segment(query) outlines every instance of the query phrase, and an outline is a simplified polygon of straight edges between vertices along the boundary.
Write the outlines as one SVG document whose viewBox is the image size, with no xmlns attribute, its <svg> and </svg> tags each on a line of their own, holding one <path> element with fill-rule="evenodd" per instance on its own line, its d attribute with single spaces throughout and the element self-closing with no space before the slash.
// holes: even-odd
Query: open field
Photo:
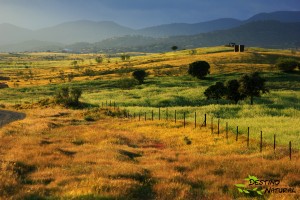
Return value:
<svg viewBox="0 0 300 200">
<path fill-rule="evenodd" d="M 12 124 L 1 129 L 1 169 L 0 181 L 1 195 L 7 197 L 12 195 L 17 199 L 153 199 L 221 199 L 244 198 L 248 196 L 239 194 L 234 184 L 243 183 L 243 179 L 250 174 L 267 179 L 281 179 L 280 187 L 296 187 L 299 191 L 300 159 L 299 152 L 294 150 L 292 160 L 289 160 L 287 147 L 279 145 L 274 153 L 271 145 L 264 144 L 263 153 L 259 153 L 259 142 L 254 139 L 250 139 L 250 148 L 246 146 L 245 137 L 241 136 L 236 143 L 234 135 L 230 134 L 227 142 L 224 131 L 218 137 L 216 134 L 212 135 L 209 128 L 194 129 L 190 127 L 184 128 L 180 125 L 164 121 L 153 121 L 139 122 L 135 120 L 122 119 L 107 117 L 104 110 L 94 110 L 87 113 L 56 108 L 46 109 L 24 110 L 28 115 L 26 119 Z M 265 194 L 266 199 L 299 199 L 299 194 Z M 84 116 L 91 113 L 99 119 L 95 122 L 84 121 Z"/>
<path fill-rule="evenodd" d="M 157 54 L 125 53 L 131 56 L 129 60 L 121 61 L 120 55 L 41 53 L 15 54 L 0 54 L 0 77 L 9 77 L 8 83 L 9 88 L 0 90 L 0 107 L 26 113 L 27 119 L 7 125 L 0 129 L 0 167 L 0 197 L 16 199 L 246 199 L 250 196 L 240 194 L 234 185 L 242 182 L 249 174 L 266 179 L 281 179 L 280 187 L 293 187 L 297 189 L 297 194 L 265 194 L 263 199 L 299 199 L 300 159 L 300 128 L 299 124 L 300 112 L 300 76 L 299 71 L 292 73 L 279 72 L 274 65 L 279 57 L 292 57 L 300 60 L 300 55 L 287 50 L 278 50 L 250 48 L 244 53 L 233 53 L 231 48 L 223 47 L 214 47 Z M 250 105 L 249 100 L 241 101 L 236 105 L 224 100 L 218 101 L 206 100 L 203 94 L 205 89 L 216 82 L 239 78 L 243 73 L 259 71 L 266 80 L 271 92 L 253 100 L 255 105 Z M 81 101 L 86 103 L 87 107 L 80 110 L 72 110 L 46 103 L 61 86 L 80 87 L 83 91 Z M 211 73 L 205 80 L 198 80 L 187 75 L 188 64 L 198 60 L 205 60 L 211 64 Z M 146 69 L 150 74 L 143 85 L 133 85 L 128 89 L 126 83 L 135 69 Z M 121 111 L 117 112 L 112 108 L 96 108 L 107 102 L 116 102 Z M 125 111 L 130 113 L 131 117 L 142 114 L 142 120 L 123 117 Z M 260 153 L 260 131 L 263 131 L 263 152 Z M 216 135 L 217 119 L 220 119 L 221 135 Z M 250 126 L 250 147 L 246 146 L 247 130 Z M 292 140 L 293 154 L 290 162 L 288 145 Z M 273 149 L 273 137 L 276 133 L 277 148 L 275 155 Z M 239 141 L 235 141 L 235 126 L 239 126 Z M 225 138 L 226 121 L 229 125 L 229 140 Z M 204 119 L 204 114 L 207 114 L 207 127 L 200 127 Z M 214 120 L 214 134 L 211 134 L 210 125 L 212 116 Z M 182 125 L 183 113 L 186 113 L 187 128 Z M 104 62 L 98 63 L 94 60 L 100 55 Z M 194 117 L 197 112 L 197 129 L 194 128 Z M 175 110 L 177 114 L 177 124 L 173 123 Z M 161 111 L 161 120 L 157 120 L 159 107 Z M 152 110 L 154 114 L 154 121 L 150 121 Z M 145 111 L 147 115 L 147 121 L 143 120 Z M 120 117 L 110 117 L 115 114 Z M 168 121 L 166 113 L 168 108 Z"/>
</svg>

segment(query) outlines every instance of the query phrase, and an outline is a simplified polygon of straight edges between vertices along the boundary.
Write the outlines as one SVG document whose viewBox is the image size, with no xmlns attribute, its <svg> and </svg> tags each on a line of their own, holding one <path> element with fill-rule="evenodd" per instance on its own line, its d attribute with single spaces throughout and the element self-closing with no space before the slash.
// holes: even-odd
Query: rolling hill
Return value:
<svg viewBox="0 0 300 200">
<path fill-rule="evenodd" d="M 67 48 L 77 52 L 126 51 L 152 51 L 156 52 L 169 50 L 170 45 L 178 45 L 181 49 L 189 48 L 227 44 L 229 42 L 235 42 L 253 46 L 269 47 L 276 48 L 290 48 L 298 46 L 300 41 L 297 36 L 299 32 L 300 11 L 294 12 L 283 12 L 263 13 L 254 16 L 244 21 L 234 19 L 226 18 L 194 24 L 180 23 L 163 25 L 136 30 L 108 21 L 96 22 L 85 20 L 64 23 L 59 25 L 34 31 L 7 24 L 0 24 L 0 51 L 4 52 L 11 51 L 55 51 Z"/>
<path fill-rule="evenodd" d="M 93 44 L 88 43 L 73 45 L 69 45 L 68 48 L 78 52 L 86 51 L 87 52 L 125 52 L 129 51 L 152 52 L 162 52 L 170 50 L 171 46 L 176 45 L 181 49 L 188 49 L 192 48 L 222 45 L 228 44 L 230 42 L 234 42 L 240 44 L 244 44 L 247 46 L 255 46 L 273 48 L 284 48 L 299 47 L 300 43 L 300 22 L 296 23 L 284 23 L 276 21 L 256 21 L 239 26 L 239 27 L 226 30 L 204 33 L 191 36 L 176 36 L 165 38 L 155 38 L 139 36 L 127 36 L 109 39 Z"/>
<path fill-rule="evenodd" d="M 179 23 L 169 24 L 151 27 L 146 28 L 138 30 L 138 34 L 153 37 L 165 37 L 183 35 L 193 35 L 201 33 L 209 32 L 218 30 L 222 30 L 229 29 L 235 27 L 236 27 L 242 24 L 242 21 L 234 19 L 228 18 L 222 18 L 224 19 L 219 19 L 206 22 L 199 23 L 193 24 L 183 23 Z"/>
</svg>

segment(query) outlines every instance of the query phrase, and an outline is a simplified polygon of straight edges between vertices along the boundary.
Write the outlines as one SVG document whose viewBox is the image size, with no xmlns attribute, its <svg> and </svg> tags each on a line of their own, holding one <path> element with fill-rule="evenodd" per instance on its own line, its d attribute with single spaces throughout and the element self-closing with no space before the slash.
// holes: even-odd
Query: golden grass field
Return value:
<svg viewBox="0 0 300 200">
<path fill-rule="evenodd" d="M 227 142 L 223 128 L 219 136 L 215 132 L 213 136 L 209 127 L 198 127 L 194 129 L 192 124 L 183 129 L 181 122 L 162 121 L 138 121 L 138 119 L 112 118 L 105 115 L 106 109 L 98 109 L 93 111 L 93 115 L 99 119 L 94 122 L 88 122 L 82 119 L 86 113 L 58 108 L 38 109 L 26 110 L 27 116 L 25 120 L 15 122 L 1 129 L 1 169 L 0 180 L 1 196 L 5 199 L 73 199 L 234 199 L 247 199 L 245 195 L 240 195 L 234 185 L 240 183 L 249 175 L 253 175 L 267 179 L 281 179 L 280 187 L 296 187 L 299 191 L 300 167 L 300 157 L 298 151 L 293 152 L 291 162 L 289 158 L 288 148 L 284 146 L 278 146 L 274 155 L 272 145 L 264 144 L 263 153 L 259 153 L 259 141 L 251 139 L 249 149 L 247 147 L 244 135 L 235 142 L 235 136 L 230 134 Z M 264 195 L 268 199 L 296 199 L 300 198 L 299 194 L 280 194 Z M 189 146 L 186 142 L 185 137 L 192 142 Z"/>
<path fill-rule="evenodd" d="M 189 50 L 159 54 L 149 54 L 131 53 L 130 61 L 121 61 L 118 56 L 109 58 L 106 54 L 103 63 L 95 63 L 96 54 L 83 55 L 54 53 L 0 54 L 1 76 L 9 76 L 8 89 L 2 89 L 0 95 L 0 105 L 5 109 L 26 113 L 26 119 L 8 124 L 0 129 L 0 199 L 83 199 L 161 199 L 165 200 L 182 199 L 273 199 L 300 199 L 300 190 L 299 117 L 299 83 L 296 79 L 300 74 L 287 75 L 291 80 L 285 80 L 282 73 L 278 79 L 273 62 L 279 57 L 291 57 L 300 58 L 299 54 L 293 55 L 289 50 L 274 50 L 250 48 L 244 53 L 233 53 L 227 47 L 197 48 L 197 53 L 192 56 Z M 217 79 L 224 76 L 237 77 L 236 74 L 258 71 L 265 73 L 275 80 L 270 84 L 274 91 L 268 96 L 256 100 L 257 104 L 252 107 L 246 103 L 235 105 L 177 105 L 170 107 L 170 111 L 179 110 L 201 111 L 201 119 L 204 112 L 209 114 L 207 127 L 200 127 L 200 122 L 195 129 L 192 116 L 188 119 L 188 123 L 184 129 L 181 118 L 175 124 L 171 117 L 168 121 L 163 118 L 152 121 L 148 119 L 128 118 L 122 114 L 125 108 L 131 112 L 150 111 L 157 108 L 159 104 L 151 103 L 155 98 L 172 101 L 173 95 L 189 99 L 202 98 L 201 93 L 194 95 L 196 90 L 202 91 L 210 83 L 197 83 L 197 80 L 186 78 L 187 64 L 198 60 L 205 60 L 211 64 L 211 76 Z M 56 105 L 43 105 L 37 101 L 53 97 L 53 91 L 60 85 L 73 85 L 85 87 L 81 101 L 99 105 L 110 98 L 119 102 L 120 110 L 110 107 L 102 108 L 98 107 L 75 110 Z M 280 188 L 294 188 L 296 193 L 253 195 L 239 193 L 235 184 L 246 183 L 245 179 L 249 174 L 262 179 L 280 180 Z M 130 90 L 114 89 L 110 82 L 131 76 L 131 70 L 143 68 L 150 72 L 149 83 Z M 235 122 L 244 129 L 250 124 L 254 131 L 264 129 L 265 135 L 261 154 L 259 137 L 251 137 L 249 147 L 247 147 L 245 132 L 239 136 L 238 142 L 234 130 Z M 214 113 L 223 114 L 220 135 L 216 134 L 216 121 L 214 121 L 214 134 L 210 128 L 210 118 Z M 277 129 L 280 133 L 275 153 L 272 144 L 272 136 Z M 229 121 L 231 126 L 228 141 L 225 134 L 225 120 Z M 149 106 L 145 106 L 140 95 L 148 95 L 151 100 Z M 92 76 L 83 74 L 86 68 L 101 73 Z M 288 141 L 293 141 L 292 156 L 290 161 L 288 145 Z M 68 82 L 67 75 L 72 73 L 75 77 Z M 74 60 L 78 61 L 79 68 L 71 64 Z M 267 107 L 268 101 L 272 102 L 274 107 Z M 65 80 L 61 78 L 62 70 Z M 254 112 L 258 117 L 251 116 Z M 150 82 L 160 82 L 155 85 Z M 231 112 L 237 115 L 231 117 Z M 177 87 L 171 88 L 172 83 Z M 296 102 L 292 107 L 291 102 Z"/>
</svg>

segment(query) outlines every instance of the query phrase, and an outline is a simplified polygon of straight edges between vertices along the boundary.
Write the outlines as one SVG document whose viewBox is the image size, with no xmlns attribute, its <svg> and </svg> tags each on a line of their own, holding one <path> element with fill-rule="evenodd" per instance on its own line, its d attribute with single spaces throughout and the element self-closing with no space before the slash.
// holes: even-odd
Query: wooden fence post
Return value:
<svg viewBox="0 0 300 200">
<path fill-rule="evenodd" d="M 106 99 L 106 107 L 108 107 L 108 103 Z"/>
<path fill-rule="evenodd" d="M 206 123 L 207 119 L 207 114 L 205 114 L 204 119 L 204 125 L 206 128 L 207 121 Z"/>
<path fill-rule="evenodd" d="M 239 134 L 238 130 L 238 126 L 237 125 L 236 134 L 236 141 L 238 141 L 238 134 Z"/>
<path fill-rule="evenodd" d="M 263 147 L 262 140 L 262 131 L 261 131 L 260 144 L 260 152 L 262 152 L 262 145 Z"/>
<path fill-rule="evenodd" d="M 274 134 L 274 144 L 273 149 L 274 147 L 274 152 L 275 154 L 276 146 L 276 134 Z"/>
<path fill-rule="evenodd" d="M 147 120 L 146 115 L 146 111 L 145 114 L 145 122 Z"/>
<path fill-rule="evenodd" d="M 247 146 L 249 149 L 249 145 L 250 135 L 250 127 L 248 127 L 247 141 Z"/>
<path fill-rule="evenodd" d="M 166 119 L 168 122 L 168 108 L 166 108 Z"/>
<path fill-rule="evenodd" d="M 228 122 L 226 122 L 226 138 L 228 142 Z"/>
<path fill-rule="evenodd" d="M 177 118 L 176 113 L 176 109 L 175 112 L 175 125 L 176 123 L 176 116 Z"/>
<path fill-rule="evenodd" d="M 159 120 L 161 120 L 161 111 L 159 106 Z"/>
<path fill-rule="evenodd" d="M 292 158 L 292 144 L 290 140 L 289 145 L 289 155 L 291 161 Z"/>
<path fill-rule="evenodd" d="M 195 122 L 194 120 L 195 124 L 195 130 L 197 127 L 197 113 L 195 111 Z"/>
<path fill-rule="evenodd" d="M 220 119 L 218 119 L 218 137 L 220 133 Z"/>
<path fill-rule="evenodd" d="M 152 122 L 154 119 L 154 111 L 152 109 Z"/>
<path fill-rule="evenodd" d="M 186 118 L 185 120 L 186 116 L 186 113 L 184 111 L 184 129 L 186 124 Z"/>
<path fill-rule="evenodd" d="M 211 119 L 211 134 L 213 134 L 213 116 Z"/>
</svg>

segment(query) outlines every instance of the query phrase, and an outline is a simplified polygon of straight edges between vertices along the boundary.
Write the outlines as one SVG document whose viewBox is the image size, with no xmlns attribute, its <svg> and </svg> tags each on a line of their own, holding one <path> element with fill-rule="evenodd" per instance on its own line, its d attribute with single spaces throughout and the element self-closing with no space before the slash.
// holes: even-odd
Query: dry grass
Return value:
<svg viewBox="0 0 300 200">
<path fill-rule="evenodd" d="M 254 140 L 250 141 L 250 148 L 246 147 L 245 138 L 240 138 L 237 143 L 233 134 L 229 134 L 229 140 L 227 141 L 223 130 L 220 135 L 212 135 L 209 128 L 200 127 L 193 129 L 190 125 L 184 128 L 178 123 L 163 121 L 152 121 L 140 122 L 136 119 L 116 118 L 107 117 L 104 111 L 95 112 L 101 119 L 92 123 L 84 120 L 85 111 L 74 111 L 58 108 L 38 109 L 25 110 L 27 117 L 24 121 L 15 122 L 1 129 L 0 152 L 1 167 L 0 176 L 0 196 L 5 199 L 32 199 L 36 198 L 61 199 L 179 199 L 242 199 L 247 197 L 238 193 L 234 185 L 243 182 L 244 178 L 250 174 L 266 179 L 281 179 L 280 187 L 293 186 L 299 191 L 300 165 L 300 155 L 295 151 L 291 162 L 286 147 L 278 147 L 275 157 L 271 145 L 264 146 L 263 153 L 259 153 L 259 142 Z M 296 199 L 300 198 L 299 193 L 291 195 L 283 194 L 264 195 L 270 199 Z"/>
<path fill-rule="evenodd" d="M 121 95 L 130 91 L 112 90 L 105 88 L 103 94 L 96 91 L 98 85 L 87 85 L 94 83 L 84 81 L 97 79 L 106 80 L 117 79 L 130 76 L 130 72 L 135 69 L 146 69 L 153 77 L 162 76 L 172 82 L 167 76 L 181 76 L 185 74 L 189 63 L 199 60 L 205 60 L 211 64 L 211 73 L 216 75 L 237 72 L 242 73 L 256 71 L 273 72 L 275 60 L 282 56 L 295 56 L 288 51 L 278 51 L 252 48 L 243 53 L 233 53 L 226 47 L 198 48 L 195 55 L 191 55 L 189 50 L 158 54 L 132 55 L 130 61 L 121 62 L 120 57 L 105 58 L 103 63 L 97 64 L 94 59 L 99 55 L 82 55 L 42 53 L 20 54 L 1 54 L 0 66 L 5 75 L 10 77 L 9 86 L 16 89 L 6 89 L 6 98 L 0 98 L 1 103 L 5 104 L 7 109 L 14 109 L 10 107 L 19 96 L 30 102 L 20 106 L 27 115 L 26 119 L 8 125 L 0 129 L 0 199 L 162 199 L 166 200 L 181 199 L 252 199 L 239 193 L 234 184 L 242 183 L 249 174 L 262 179 L 280 179 L 280 187 L 295 187 L 298 194 L 266 194 L 263 199 L 299 199 L 300 161 L 299 148 L 295 148 L 291 162 L 289 159 L 287 146 L 278 146 L 275 155 L 270 143 L 263 143 L 263 153 L 259 152 L 259 139 L 252 137 L 248 149 L 244 133 L 236 143 L 234 134 L 230 133 L 227 141 L 223 127 L 219 136 L 211 133 L 209 128 L 195 128 L 190 124 L 184 129 L 180 121 L 176 124 L 170 121 L 140 121 L 136 119 L 116 118 L 107 117 L 104 110 L 69 110 L 58 107 L 42 108 L 33 102 L 37 96 L 48 96 L 57 87 L 68 81 L 66 76 L 64 81 L 60 76 L 62 70 L 65 76 L 73 73 L 77 85 L 92 88 L 82 99 L 88 102 L 99 102 L 103 95 L 112 96 L 124 100 L 130 97 Z M 285 122 L 287 118 L 279 118 L 268 124 L 270 128 L 266 131 L 274 132 L 274 123 L 284 123 L 283 128 L 288 127 L 296 130 L 297 108 L 289 109 L 295 114 L 291 121 Z M 133 92 L 159 97 L 156 88 L 147 88 L 132 92 L 131 97 L 140 97 Z M 189 93 L 194 94 L 194 90 L 184 88 L 179 95 L 185 97 Z M 86 69 L 101 73 L 91 76 L 83 74 Z M 207 113 L 214 105 L 200 108 Z M 71 64 L 74 60 L 78 61 L 78 69 Z M 43 88 L 31 88 L 31 86 L 50 85 Z M 240 126 L 248 121 L 241 117 Z M 173 90 L 169 93 L 163 92 L 168 96 L 175 94 Z M 260 109 L 257 105 L 248 110 Z M 25 92 L 21 89 L 25 87 L 29 90 Z M 224 113 L 231 109 L 230 105 Z M 30 69 L 33 75 L 29 77 Z M 278 85 L 279 90 L 284 86 Z M 267 112 L 264 107 L 262 113 Z M 285 95 L 283 91 L 279 96 Z"/>
<path fill-rule="evenodd" d="M 231 48 L 225 47 L 196 48 L 196 54 L 191 55 L 189 50 L 165 53 L 145 54 L 141 55 L 133 52 L 130 61 L 122 61 L 119 55 L 115 55 L 111 58 L 107 55 L 85 54 L 42 53 L 6 54 L 0 55 L 1 58 L 0 65 L 5 74 L 9 75 L 11 79 L 7 84 L 11 87 L 29 87 L 41 85 L 56 84 L 60 84 L 68 81 L 67 74 L 71 74 L 75 76 L 74 81 L 101 79 L 112 79 L 127 76 L 135 69 L 146 69 L 153 75 L 182 75 L 183 72 L 186 73 L 187 66 L 194 61 L 204 60 L 210 63 L 212 74 L 237 72 L 268 71 L 274 71 L 274 64 L 277 58 L 283 56 L 299 58 L 299 55 L 295 55 L 283 50 L 279 51 L 260 49 L 249 48 L 245 53 L 234 53 Z M 85 70 L 93 70 L 99 74 L 89 76 L 84 74 Z M 98 55 L 104 57 L 103 63 L 96 63 L 95 59 Z M 61 79 L 60 71 L 64 71 L 65 80 Z M 72 63 L 73 61 L 77 61 L 77 68 Z M 160 70 L 166 66 L 171 68 Z M 155 73 L 159 70 L 160 74 Z"/>
</svg>

